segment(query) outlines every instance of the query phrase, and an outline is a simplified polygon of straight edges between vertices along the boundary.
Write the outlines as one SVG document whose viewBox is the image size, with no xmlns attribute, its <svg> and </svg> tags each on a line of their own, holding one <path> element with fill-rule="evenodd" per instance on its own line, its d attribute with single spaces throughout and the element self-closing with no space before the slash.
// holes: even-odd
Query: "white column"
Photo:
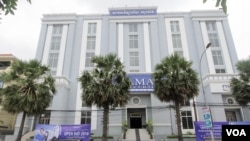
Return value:
<svg viewBox="0 0 250 141">
<path fill-rule="evenodd" d="M 53 26 L 52 25 L 48 25 L 46 37 L 44 48 L 43 52 L 42 63 L 43 65 L 47 65 L 48 63 L 48 58 L 49 54 L 50 46 L 51 41 L 52 33 Z"/>
<path fill-rule="evenodd" d="M 124 31 L 123 30 L 123 23 L 119 23 L 118 26 L 118 56 L 120 59 L 122 63 L 123 61 L 123 51 L 124 53 L 123 49 L 124 51 L 123 47 L 124 43 L 123 42 L 123 37 L 124 39 L 123 35 Z"/>
<path fill-rule="evenodd" d="M 97 21 L 92 21 L 96 23 L 97 23 L 96 32 L 96 44 L 95 51 L 95 55 L 100 55 L 101 41 L 101 24 L 102 26 L 101 20 L 95 20 Z"/>
<path fill-rule="evenodd" d="M 172 36 L 171 32 L 170 21 L 173 19 L 167 18 L 165 20 L 166 31 L 167 39 L 166 38 L 168 46 L 168 50 L 169 54 L 173 54 L 174 50 L 173 49 Z"/>
<path fill-rule="evenodd" d="M 151 72 L 151 59 L 150 48 L 150 44 L 149 31 L 149 27 L 148 23 L 143 23 L 144 39 L 144 44 L 145 54 L 145 58 L 146 72 Z"/>
<path fill-rule="evenodd" d="M 57 74 L 55 75 L 60 76 L 62 75 L 64 60 L 65 52 L 66 44 L 68 29 L 68 25 L 63 25 L 63 30 L 62 30 L 63 32 L 62 33 L 60 46 L 60 50 L 58 59 Z"/>
</svg>

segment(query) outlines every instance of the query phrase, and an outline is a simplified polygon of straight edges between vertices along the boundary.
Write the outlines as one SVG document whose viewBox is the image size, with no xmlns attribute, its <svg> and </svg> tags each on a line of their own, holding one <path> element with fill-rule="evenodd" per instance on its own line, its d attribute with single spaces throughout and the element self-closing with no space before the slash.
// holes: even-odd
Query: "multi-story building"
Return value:
<svg viewBox="0 0 250 141">
<path fill-rule="evenodd" d="M 17 114 L 12 114 L 5 111 L 1 105 L 1 104 L 4 99 L 3 97 L 0 97 L 0 134 L 3 135 L 12 135 L 14 133 L 16 120 L 17 116 Z M 17 58 L 11 54 L 0 54 L 0 73 L 4 72 L 9 70 L 9 67 L 14 60 L 17 60 Z M 0 81 L 0 89 L 4 87 L 4 82 Z M 0 139 L 1 141 L 1 136 Z"/>
<path fill-rule="evenodd" d="M 206 103 L 209 105 L 214 121 L 241 121 L 250 119 L 250 113 L 248 109 L 238 105 L 231 94 L 229 82 L 232 77 L 237 76 L 237 71 L 235 67 L 238 60 L 228 21 L 227 15 L 220 10 L 157 13 L 157 7 L 125 7 L 121 8 L 109 8 L 109 14 L 86 15 L 68 14 L 47 14 L 43 16 L 39 41 L 36 55 L 36 59 L 49 66 L 52 74 L 56 79 L 57 94 L 53 97 L 53 101 L 45 114 L 40 117 L 40 123 L 53 124 L 81 124 L 90 123 L 92 132 L 97 135 L 101 135 L 102 131 L 102 117 L 103 113 L 102 109 L 95 106 L 87 107 L 81 99 L 81 88 L 78 79 L 81 74 L 84 70 L 92 70 L 95 64 L 91 63 L 91 58 L 96 55 L 104 55 L 110 53 L 116 53 L 125 66 L 125 69 L 132 82 L 130 93 L 131 98 L 125 107 L 118 107 L 110 112 L 109 123 L 109 134 L 116 136 L 121 135 L 122 129 L 122 122 L 127 120 L 129 128 L 144 128 L 148 120 L 152 121 L 155 136 L 161 136 L 176 133 L 176 123 L 174 110 L 170 108 L 171 103 L 162 103 L 154 94 L 153 88 L 154 86 L 151 76 L 154 71 L 154 67 L 164 58 L 174 53 L 177 53 L 193 63 L 192 67 L 202 76 L 202 83 L 200 93 L 194 100 L 185 101 L 181 110 L 182 128 L 183 132 L 194 132 L 194 128 L 193 121 L 197 118 L 198 121 L 203 121 L 203 113 L 202 108 Z M 208 43 L 212 43 L 211 47 L 204 52 L 205 48 Z M 204 93 L 201 91 L 204 87 Z M 202 59 L 203 52 L 205 54 Z"/>
</svg>

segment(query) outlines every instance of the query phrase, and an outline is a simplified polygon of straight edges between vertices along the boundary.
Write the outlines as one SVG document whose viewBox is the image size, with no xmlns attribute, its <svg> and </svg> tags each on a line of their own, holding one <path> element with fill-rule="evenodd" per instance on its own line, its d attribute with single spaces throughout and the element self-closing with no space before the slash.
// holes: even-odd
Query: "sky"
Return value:
<svg viewBox="0 0 250 141">
<path fill-rule="evenodd" d="M 44 14 L 63 13 L 90 14 L 108 14 L 108 8 L 117 7 L 132 7 L 153 6 L 157 6 L 157 12 L 170 12 L 181 11 L 185 12 L 193 10 L 206 10 L 217 9 L 220 7 L 215 7 L 216 0 L 208 0 L 204 5 L 202 0 L 32 0 L 32 3 L 30 4 L 25 0 L 19 0 L 18 3 L 17 10 L 15 10 L 15 15 L 1 15 L 0 26 L 0 54 L 12 54 L 18 58 L 22 60 L 29 60 L 35 58 L 36 51 L 38 43 L 41 26 L 41 20 Z M 239 60 L 244 59 L 248 59 L 250 55 L 250 18 L 248 14 L 250 13 L 250 0 L 227 0 L 228 10 L 228 19 L 236 50 Z"/>
</svg>

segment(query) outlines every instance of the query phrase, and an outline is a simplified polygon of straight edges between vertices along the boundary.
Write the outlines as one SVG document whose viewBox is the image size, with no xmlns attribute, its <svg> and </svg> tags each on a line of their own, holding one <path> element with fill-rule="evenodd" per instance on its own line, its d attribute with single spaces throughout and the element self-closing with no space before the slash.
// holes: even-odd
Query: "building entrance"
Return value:
<svg viewBox="0 0 250 141">
<path fill-rule="evenodd" d="M 135 129 L 138 128 L 144 128 L 146 124 L 146 119 L 145 108 L 130 108 L 127 110 L 128 116 L 128 122 L 129 128 Z"/>
</svg>

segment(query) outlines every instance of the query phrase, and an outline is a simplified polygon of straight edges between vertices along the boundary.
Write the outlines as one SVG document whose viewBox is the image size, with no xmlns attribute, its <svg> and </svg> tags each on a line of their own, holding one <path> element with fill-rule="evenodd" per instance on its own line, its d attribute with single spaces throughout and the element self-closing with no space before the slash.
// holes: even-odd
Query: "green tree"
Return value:
<svg viewBox="0 0 250 141">
<path fill-rule="evenodd" d="M 223 10 L 224 13 L 227 13 L 227 0 L 216 0 L 216 5 L 214 6 L 218 7 L 221 6 Z M 206 3 L 207 1 L 208 0 L 203 0 L 203 3 Z"/>
<path fill-rule="evenodd" d="M 170 56 L 165 58 L 160 62 L 162 63 L 157 64 L 155 68 L 155 72 L 153 73 L 154 85 L 155 83 L 154 93 L 158 98 L 160 101 L 165 102 L 173 102 L 175 106 L 174 107 L 176 113 L 176 117 L 178 134 L 178 139 L 179 141 L 183 141 L 183 137 L 182 133 L 181 124 L 180 110 L 182 103 L 183 105 L 184 100 L 193 98 L 193 97 L 198 95 L 198 86 L 199 82 L 198 77 L 196 72 L 191 68 L 192 62 L 186 61 L 182 56 L 181 58 L 178 54 L 174 54 Z"/>
<path fill-rule="evenodd" d="M 10 70 L 9 70 L 0 74 L 0 80 L 4 82 L 5 86 L 0 90 L 0 96 L 3 96 L 4 99 L 2 103 L 4 110 L 11 113 L 18 113 L 22 112 L 23 114 L 18 135 L 16 140 L 19 141 L 21 140 L 26 115 L 34 115 L 36 116 L 43 113 L 50 104 L 52 99 L 52 95 L 55 94 L 55 81 L 53 77 L 49 75 L 49 71 L 48 67 L 41 65 L 37 60 L 23 61 L 19 60 L 13 62 L 10 67 Z"/>
<path fill-rule="evenodd" d="M 236 67 L 239 72 L 239 78 L 234 77 L 234 78 L 231 79 L 230 84 L 232 92 L 232 94 L 235 98 L 237 102 L 241 105 L 247 105 L 250 101 L 250 61 L 249 59 L 247 60 L 240 60 L 236 65 Z"/>
<path fill-rule="evenodd" d="M 3 11 L 5 12 L 5 16 L 6 15 L 10 13 L 13 15 L 14 15 L 14 10 L 16 10 L 16 8 L 18 0 L 0 0 L 0 12 Z M 31 0 L 26 0 L 30 3 L 31 3 Z"/>
<path fill-rule="evenodd" d="M 102 140 L 107 141 L 108 126 L 109 118 L 109 113 L 110 107 L 114 108 L 118 106 L 123 106 L 128 103 L 129 97 L 129 89 L 131 84 L 129 79 L 126 75 L 126 72 L 124 71 L 124 67 L 120 60 L 119 60 L 115 54 L 109 54 L 105 56 L 97 56 L 93 57 L 92 62 L 96 65 L 93 71 L 84 71 L 80 77 L 79 80 L 81 84 L 82 90 L 82 99 L 86 104 L 87 106 L 91 106 L 94 104 L 98 106 L 99 108 L 103 107 L 103 131 Z"/>
</svg>

